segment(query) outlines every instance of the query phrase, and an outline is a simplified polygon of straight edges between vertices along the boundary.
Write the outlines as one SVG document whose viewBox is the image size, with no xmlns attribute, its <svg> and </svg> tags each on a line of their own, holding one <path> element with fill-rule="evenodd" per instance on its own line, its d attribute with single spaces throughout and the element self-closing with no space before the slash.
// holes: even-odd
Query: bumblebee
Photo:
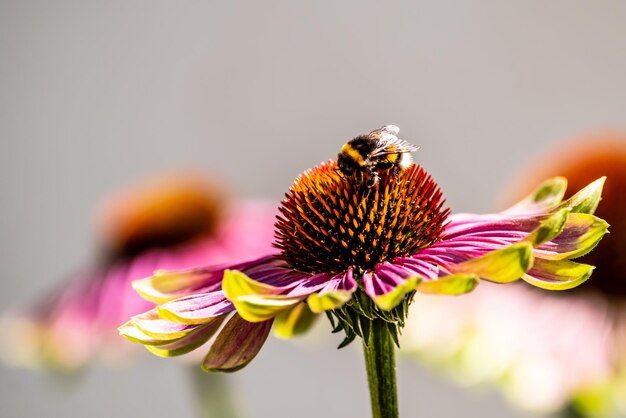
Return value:
<svg viewBox="0 0 626 418">
<path fill-rule="evenodd" d="M 393 125 L 386 125 L 367 134 L 358 136 L 344 144 L 338 156 L 337 163 L 338 170 L 348 177 L 359 170 L 368 174 L 368 186 L 372 187 L 379 181 L 382 170 L 390 170 L 394 175 L 414 164 L 410 153 L 420 148 L 396 137 L 400 129 Z"/>
</svg>

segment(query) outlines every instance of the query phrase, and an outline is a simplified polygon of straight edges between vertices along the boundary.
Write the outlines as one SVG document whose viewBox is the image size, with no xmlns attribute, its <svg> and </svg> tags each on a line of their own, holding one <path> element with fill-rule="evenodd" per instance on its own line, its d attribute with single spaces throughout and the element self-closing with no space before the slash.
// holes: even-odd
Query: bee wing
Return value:
<svg viewBox="0 0 626 418">
<path fill-rule="evenodd" d="M 398 126 L 391 125 L 387 125 L 371 133 L 370 135 L 374 135 L 378 137 L 376 148 L 369 154 L 368 158 L 373 158 L 385 155 L 394 154 L 398 154 L 416 151 L 419 147 L 397 137 L 399 130 Z"/>
<path fill-rule="evenodd" d="M 389 134 L 395 136 L 399 133 L 399 127 L 394 125 L 386 125 L 373 132 L 377 132 L 383 134 Z"/>
</svg>

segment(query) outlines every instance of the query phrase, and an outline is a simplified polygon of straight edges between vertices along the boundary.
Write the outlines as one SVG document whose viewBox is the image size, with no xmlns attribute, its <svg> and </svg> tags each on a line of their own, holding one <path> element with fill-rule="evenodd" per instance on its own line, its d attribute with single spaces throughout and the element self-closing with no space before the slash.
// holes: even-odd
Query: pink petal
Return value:
<svg viewBox="0 0 626 418">
<path fill-rule="evenodd" d="M 245 321 L 238 315 L 234 315 L 228 322 L 217 337 L 210 350 L 204 359 L 202 367 L 207 371 L 216 371 L 231 372 L 242 368 L 246 365 L 257 355 L 268 336 L 273 322 L 273 320 L 261 322 L 253 323 Z"/>
</svg>

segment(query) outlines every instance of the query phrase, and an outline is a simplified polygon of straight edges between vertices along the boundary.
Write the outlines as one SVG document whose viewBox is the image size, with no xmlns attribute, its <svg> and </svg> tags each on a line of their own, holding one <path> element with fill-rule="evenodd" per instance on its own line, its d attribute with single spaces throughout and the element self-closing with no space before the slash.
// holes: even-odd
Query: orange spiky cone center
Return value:
<svg viewBox="0 0 626 418">
<path fill-rule="evenodd" d="M 282 203 L 276 225 L 276 247 L 281 250 L 281 257 L 291 268 L 305 273 L 342 272 L 350 268 L 359 273 L 372 268 L 378 263 L 390 261 L 399 256 L 409 256 L 437 241 L 442 234 L 444 223 L 449 211 L 443 208 L 444 201 L 437 185 L 420 166 L 414 165 L 394 175 L 391 171 L 382 172 L 379 180 L 374 186 L 368 186 L 367 174 L 358 172 L 347 178 L 340 174 L 334 161 L 329 161 L 304 172 L 294 182 Z"/>
</svg>

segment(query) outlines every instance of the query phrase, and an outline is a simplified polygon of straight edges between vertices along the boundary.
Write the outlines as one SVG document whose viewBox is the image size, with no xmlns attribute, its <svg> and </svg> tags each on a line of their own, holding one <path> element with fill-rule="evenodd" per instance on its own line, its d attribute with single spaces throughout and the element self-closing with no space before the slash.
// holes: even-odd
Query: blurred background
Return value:
<svg viewBox="0 0 626 418">
<path fill-rule="evenodd" d="M 492 212 L 507 183 L 525 164 L 563 140 L 598 131 L 626 129 L 626 3 L 614 1 L 436 2 L 391 3 L 352 1 L 178 2 L 99 2 L 0 0 L 0 311 L 35 298 L 90 258 L 93 250 L 90 214 L 100 196 L 131 180 L 166 169 L 189 167 L 217 172 L 234 186 L 233 195 L 279 200 L 299 172 L 336 155 L 345 140 L 385 124 L 398 124 L 403 138 L 422 146 L 414 157 L 436 178 L 453 211 Z M 337 351 L 339 336 L 330 336 L 322 323 L 314 334 L 290 343 L 270 338 L 258 357 L 243 371 L 229 376 L 245 417 L 318 417 L 321 410 L 328 416 L 360 417 L 369 415 L 368 393 L 358 345 Z M 115 368 L 95 367 L 79 381 L 60 381 L 31 372 L 0 366 L 0 416 L 108 417 L 113 416 L 193 417 L 189 383 L 180 364 L 141 352 L 134 362 Z M 401 414 L 407 417 L 523 417 L 494 392 L 466 393 L 414 362 L 402 361 L 398 365 Z"/>
</svg>

